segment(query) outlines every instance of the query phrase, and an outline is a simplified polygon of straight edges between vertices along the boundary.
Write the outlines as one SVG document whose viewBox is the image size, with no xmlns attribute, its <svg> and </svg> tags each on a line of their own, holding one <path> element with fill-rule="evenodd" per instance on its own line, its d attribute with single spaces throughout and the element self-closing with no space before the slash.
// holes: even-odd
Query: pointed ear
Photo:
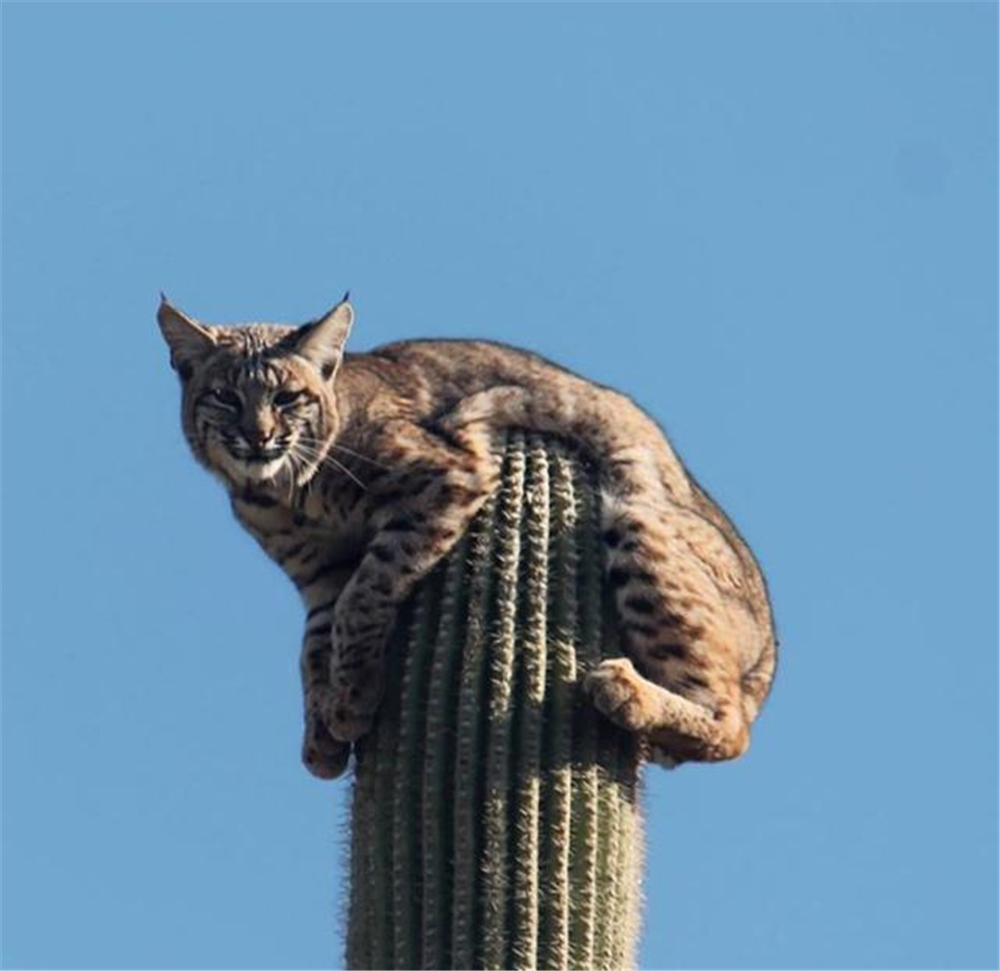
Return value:
<svg viewBox="0 0 1000 971">
<path fill-rule="evenodd" d="M 157 315 L 158 323 L 171 352 L 171 364 L 185 380 L 190 375 L 194 362 L 204 356 L 216 347 L 216 339 L 210 330 L 195 321 L 170 304 L 166 297 L 161 294 L 161 301 Z"/>
<path fill-rule="evenodd" d="M 304 326 L 295 334 L 292 350 L 298 355 L 306 359 L 318 369 L 326 381 L 332 378 L 338 369 L 343 358 L 344 349 L 354 318 L 354 310 L 346 298 L 320 319 Z"/>
</svg>

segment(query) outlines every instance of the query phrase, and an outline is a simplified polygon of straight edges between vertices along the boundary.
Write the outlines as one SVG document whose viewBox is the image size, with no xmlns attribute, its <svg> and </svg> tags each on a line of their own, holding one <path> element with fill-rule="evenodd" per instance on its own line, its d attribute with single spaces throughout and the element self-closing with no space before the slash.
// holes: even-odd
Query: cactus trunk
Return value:
<svg viewBox="0 0 1000 971">
<path fill-rule="evenodd" d="M 623 968 L 633 965 L 638 931 L 642 835 L 637 794 L 639 751 L 635 738 L 614 728 L 590 707 L 580 689 L 581 676 L 603 656 L 619 653 L 602 581 L 599 492 L 594 471 L 555 439 L 513 432 L 505 440 L 501 486 L 448 559 L 424 582 L 402 612 L 389 653 L 390 676 L 385 701 L 373 731 L 358 748 L 351 833 L 347 962 L 348 968 Z"/>
</svg>

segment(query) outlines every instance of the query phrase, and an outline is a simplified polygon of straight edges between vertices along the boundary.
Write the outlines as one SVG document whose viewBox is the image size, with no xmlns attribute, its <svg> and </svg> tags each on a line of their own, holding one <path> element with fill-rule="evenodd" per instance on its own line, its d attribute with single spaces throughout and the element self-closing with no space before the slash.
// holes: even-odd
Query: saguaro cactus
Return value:
<svg viewBox="0 0 1000 971">
<path fill-rule="evenodd" d="M 638 929 L 642 836 L 637 794 L 639 756 L 637 740 L 613 727 L 592 709 L 580 688 L 582 675 L 603 656 L 618 653 L 612 614 L 603 595 L 599 539 L 599 492 L 593 470 L 563 444 L 534 435 L 510 433 L 505 444 L 501 487 L 451 556 L 424 582 L 400 618 L 390 653 L 390 679 L 380 719 L 359 748 L 353 798 L 347 962 L 349 968 L 622 968 L 632 965 Z"/>
</svg>

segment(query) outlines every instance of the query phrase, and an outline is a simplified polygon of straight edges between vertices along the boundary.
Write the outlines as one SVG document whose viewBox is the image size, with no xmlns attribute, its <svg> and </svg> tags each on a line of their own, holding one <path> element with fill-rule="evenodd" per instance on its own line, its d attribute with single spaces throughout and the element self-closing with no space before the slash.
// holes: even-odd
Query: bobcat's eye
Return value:
<svg viewBox="0 0 1000 971">
<path fill-rule="evenodd" d="M 211 390 L 211 397 L 218 403 L 228 407 L 237 408 L 240 406 L 240 399 L 238 395 L 230 389 L 223 387 L 219 387 Z"/>
<path fill-rule="evenodd" d="M 273 398 L 273 403 L 279 407 L 286 407 L 295 403 L 301 399 L 303 394 L 302 390 L 284 390 L 275 394 Z"/>
</svg>

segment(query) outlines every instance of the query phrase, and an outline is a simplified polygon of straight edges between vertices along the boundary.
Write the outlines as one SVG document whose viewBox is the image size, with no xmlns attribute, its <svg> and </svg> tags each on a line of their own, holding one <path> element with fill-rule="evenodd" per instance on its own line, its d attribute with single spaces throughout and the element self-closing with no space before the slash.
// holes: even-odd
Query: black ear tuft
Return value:
<svg viewBox="0 0 1000 971">
<path fill-rule="evenodd" d="M 309 361 L 320 373 L 324 380 L 330 380 L 335 374 L 343 358 L 344 349 L 353 321 L 353 310 L 348 302 L 342 301 L 324 316 L 308 325 L 301 328 L 293 335 L 290 346 L 293 352 Z"/>
</svg>

